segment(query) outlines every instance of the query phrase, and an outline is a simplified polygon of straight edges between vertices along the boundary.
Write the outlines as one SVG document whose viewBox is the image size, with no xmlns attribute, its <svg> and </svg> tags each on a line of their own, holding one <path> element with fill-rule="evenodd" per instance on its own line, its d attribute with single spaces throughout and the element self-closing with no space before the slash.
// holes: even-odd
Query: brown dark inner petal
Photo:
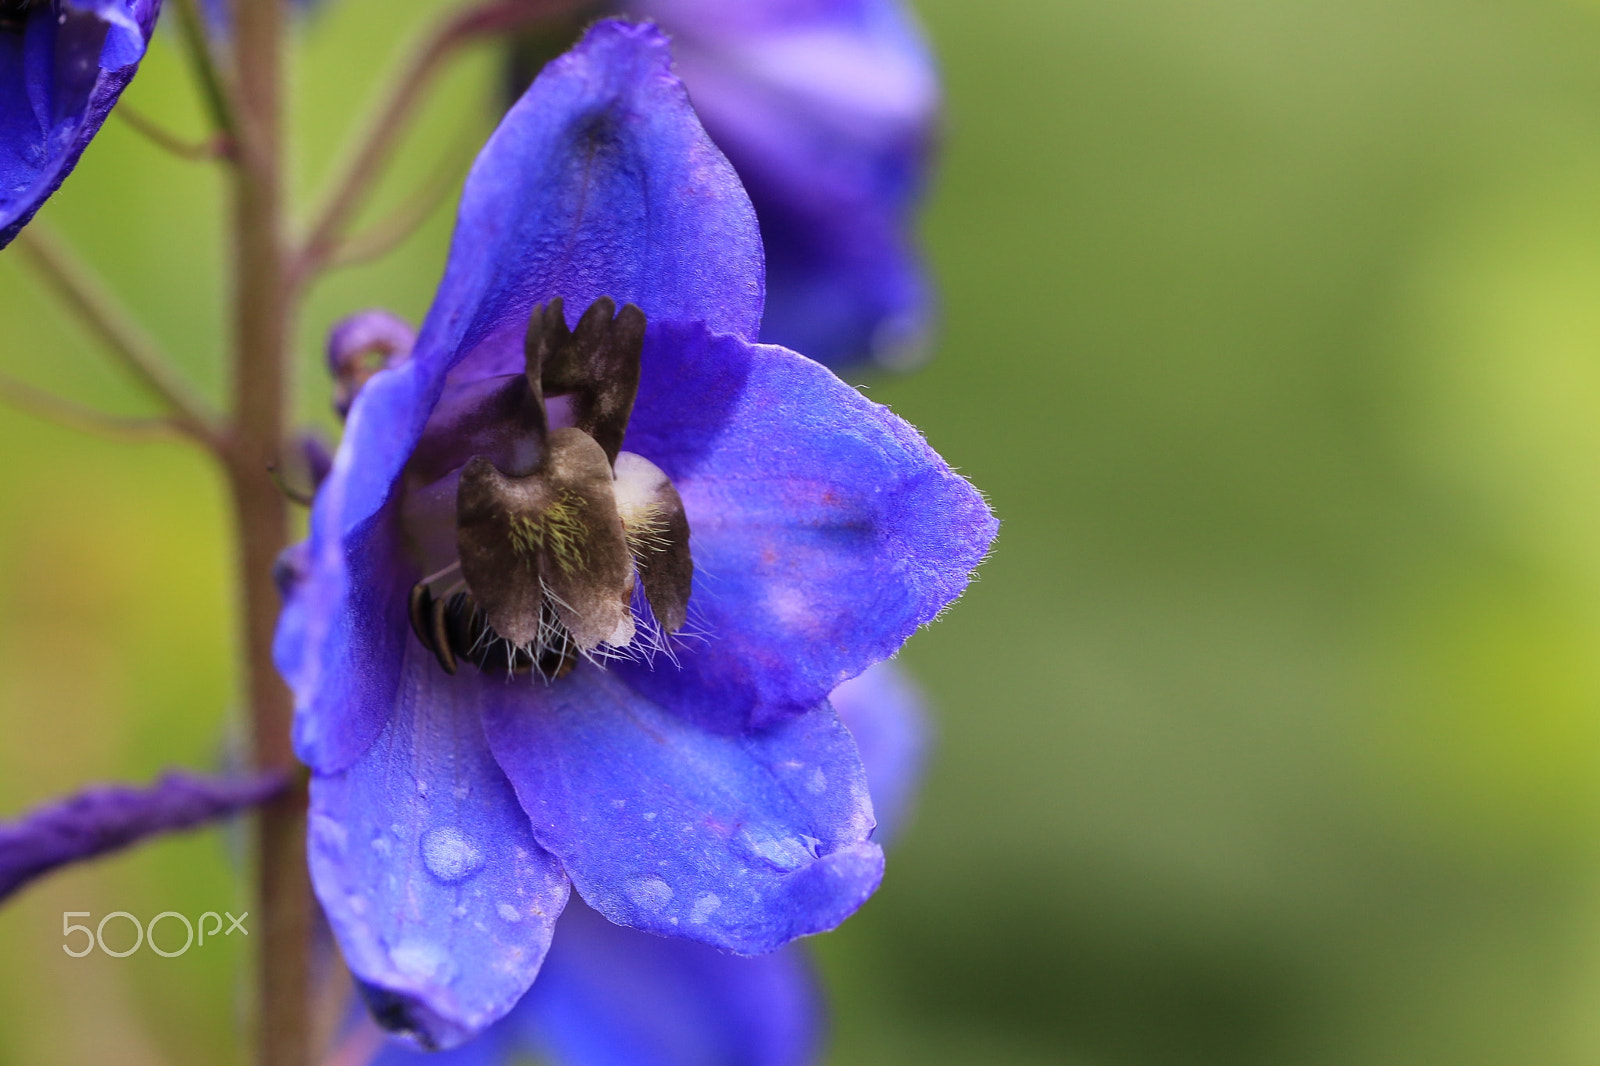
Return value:
<svg viewBox="0 0 1600 1066">
<path fill-rule="evenodd" d="M 457 501 L 457 541 L 464 579 L 497 634 L 517 645 L 536 644 L 540 633 L 540 610 L 548 592 L 558 617 L 581 651 L 590 651 L 602 642 L 623 643 L 632 638 L 629 602 L 633 578 L 630 554 L 613 492 L 611 467 L 597 444 L 583 431 L 569 426 L 550 434 L 544 463 L 528 477 L 509 477 L 483 458 L 475 458 L 463 469 Z"/>
<path fill-rule="evenodd" d="M 571 395 L 575 427 L 584 431 L 600 445 L 608 460 L 614 464 L 620 451 L 637 393 L 646 321 L 643 312 L 631 302 L 618 311 L 612 298 L 600 297 L 586 310 L 575 329 L 567 328 L 561 298 L 533 310 L 525 348 L 526 371 L 530 384 L 537 382 L 538 392 L 542 395 Z"/>
<path fill-rule="evenodd" d="M 687 517 L 676 489 L 658 467 L 621 449 L 637 394 L 646 321 L 640 309 L 602 297 L 569 330 L 560 298 L 534 308 L 526 335 L 524 374 L 460 387 L 443 398 L 407 469 L 413 485 L 435 483 L 459 468 L 455 497 L 455 542 L 460 570 L 458 583 L 437 596 L 427 580 L 413 590 L 409 609 L 414 632 L 448 674 L 457 672 L 459 660 L 512 673 L 533 669 L 550 678 L 570 672 L 578 654 L 630 644 L 636 635 L 631 603 L 636 572 L 654 617 L 668 634 L 684 626 L 693 574 Z M 545 395 L 567 397 L 574 424 L 550 430 Z"/>
</svg>

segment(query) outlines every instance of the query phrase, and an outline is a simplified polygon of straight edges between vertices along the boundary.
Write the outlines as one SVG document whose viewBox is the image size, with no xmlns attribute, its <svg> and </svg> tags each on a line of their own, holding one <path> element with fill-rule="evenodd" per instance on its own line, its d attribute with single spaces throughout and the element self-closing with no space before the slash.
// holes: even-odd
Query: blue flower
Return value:
<svg viewBox="0 0 1600 1066">
<path fill-rule="evenodd" d="M 161 0 L 0 0 L 0 248 L 9 243 L 69 174 L 135 72 L 146 51 Z"/>
<path fill-rule="evenodd" d="M 836 367 L 872 360 L 887 365 L 906 365 L 922 355 L 929 327 L 929 289 L 912 236 L 913 216 L 933 147 L 940 104 L 937 75 L 927 45 L 901 0 L 617 0 L 619 9 L 654 20 L 672 36 L 678 71 L 708 132 L 737 169 L 757 212 L 767 253 L 768 298 L 761 336 Z"/>
<path fill-rule="evenodd" d="M 809 960 L 798 944 L 759 957 L 736 957 L 690 941 L 652 936 L 607 922 L 575 900 L 561 916 L 547 960 L 532 988 L 511 1014 L 474 1041 L 440 1055 L 426 1057 L 395 1041 L 388 1045 L 372 1066 L 406 1066 L 427 1061 L 442 1066 L 504 1066 L 533 1059 L 564 1066 L 800 1066 L 814 1062 L 822 1044 L 821 996 Z M 874 839 L 882 844 L 901 819 L 918 780 L 925 728 L 919 696 L 894 662 L 882 662 L 837 688 L 830 700 L 858 742 L 878 821 Z"/>
<path fill-rule="evenodd" d="M 733 170 L 699 127 L 658 30 L 604 20 L 567 56 L 549 65 L 489 141 L 468 179 L 444 279 L 413 347 L 359 387 L 331 473 L 320 489 L 279 630 L 277 662 L 297 695 L 296 749 L 313 770 L 309 857 L 316 893 L 378 1020 L 432 1048 L 457 1044 L 507 1013 L 534 981 L 571 886 L 610 923 L 752 955 L 836 926 L 875 890 L 883 865 L 859 753 L 826 698 L 837 685 L 885 657 L 960 594 L 996 531 L 985 503 L 909 426 L 804 356 L 755 342 L 763 304 L 762 252 L 753 211 Z"/>
</svg>

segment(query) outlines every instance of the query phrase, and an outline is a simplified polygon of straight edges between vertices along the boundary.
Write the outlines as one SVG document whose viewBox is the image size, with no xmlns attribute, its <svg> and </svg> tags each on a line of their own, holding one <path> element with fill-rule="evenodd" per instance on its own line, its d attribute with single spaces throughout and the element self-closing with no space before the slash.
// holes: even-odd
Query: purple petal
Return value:
<svg viewBox="0 0 1600 1066">
<path fill-rule="evenodd" d="M 103 855 L 158 834 L 192 828 L 261 803 L 282 791 L 286 781 L 280 773 L 245 779 L 207 779 L 173 771 L 148 788 L 110 785 L 88 789 L 68 798 L 34 810 L 13 823 L 0 824 L 0 900 L 32 880 L 65 865 Z"/>
<path fill-rule="evenodd" d="M 583 662 L 570 677 L 547 688 L 533 682 L 485 688 L 484 726 L 495 757 L 514 785 L 540 844 L 557 856 L 586 902 L 613 921 L 647 931 L 692 939 L 748 955 L 772 950 L 793 939 L 832 928 L 862 904 L 881 880 L 882 851 L 867 839 L 874 825 L 864 775 L 851 737 L 827 705 L 764 730 L 733 737 L 708 733 L 632 692 L 616 674 Z"/>
<path fill-rule="evenodd" d="M 696 573 L 688 608 L 704 639 L 687 641 L 671 661 L 616 666 L 643 694 L 711 729 L 736 730 L 807 712 L 843 681 L 895 652 L 917 627 L 931 620 L 962 592 L 998 528 L 981 496 L 937 455 L 911 426 L 843 383 L 824 367 L 784 349 L 708 335 L 703 329 L 669 324 L 652 327 L 645 351 L 639 399 L 624 447 L 653 461 L 671 477 L 687 508 Z"/>
<path fill-rule="evenodd" d="M 396 503 L 398 481 L 453 366 L 470 357 L 459 375 L 491 372 L 502 357 L 521 367 L 521 339 L 532 303 L 562 295 L 575 315 L 602 293 L 639 304 L 652 319 L 701 319 L 717 330 L 754 336 L 762 304 L 761 253 L 753 212 L 734 172 L 703 133 L 671 68 L 666 39 L 654 29 L 604 20 L 571 53 L 548 66 L 490 139 L 468 180 L 445 278 L 410 359 L 369 379 L 354 403 L 334 469 L 314 508 L 308 557 L 314 597 L 303 604 L 294 634 L 279 641 L 278 662 L 297 695 L 297 751 L 316 769 L 333 772 L 348 764 L 382 728 L 406 639 L 402 591 L 415 578 L 397 554 Z"/>
<path fill-rule="evenodd" d="M 476 708 L 497 683 L 472 672 L 448 676 L 418 647 L 406 659 L 397 709 L 382 736 L 358 762 L 341 774 L 312 777 L 309 852 L 313 884 L 353 974 L 361 982 L 375 1017 L 387 1028 L 412 1034 L 424 1047 L 448 1047 L 471 1037 L 510 1010 L 538 973 L 554 923 L 566 901 L 569 885 L 553 859 L 535 842 L 526 817 L 486 747 Z"/>
<path fill-rule="evenodd" d="M 327 511 L 336 511 L 337 499 L 355 474 L 348 469 L 341 478 L 340 463 L 349 453 L 342 447 L 335 457 L 335 467 L 314 505 L 312 535 L 297 559 L 302 570 L 280 615 L 274 646 L 275 664 L 298 696 L 293 739 L 298 756 L 316 771 L 331 773 L 345 769 L 364 753 L 386 726 L 397 697 L 403 658 L 410 638 L 406 618 L 407 595 L 418 574 L 405 553 L 397 518 L 398 500 L 337 540 L 322 532 Z"/>
<path fill-rule="evenodd" d="M 511 1014 L 472 1042 L 431 1057 L 392 1041 L 371 1065 L 504 1066 L 525 1060 L 549 1061 L 562 1066 L 801 1066 L 816 1060 L 822 1019 L 821 997 L 805 953 L 795 946 L 754 958 L 736 957 L 690 941 L 652 936 L 608 922 L 577 899 L 562 914 L 549 955 L 533 987 Z"/>
<path fill-rule="evenodd" d="M 0 29 L 0 248 L 8 244 L 68 175 L 132 77 L 145 51 L 160 8 L 160 0 L 62 0 L 33 7 L 18 30 Z"/>
<path fill-rule="evenodd" d="M 613 924 L 576 900 L 562 918 L 544 971 L 508 1021 L 520 1030 L 528 1050 L 540 1050 L 561 1066 L 704 1066 L 709 1063 L 742 1066 L 800 1066 L 815 1060 L 821 1023 L 820 997 L 805 953 L 795 946 L 754 958 L 736 957 L 690 941 L 657 937 Z"/>
<path fill-rule="evenodd" d="M 572 51 L 547 65 L 489 140 L 468 179 L 447 270 L 418 347 L 424 358 L 456 360 L 473 353 L 490 373 L 521 372 L 523 335 L 532 306 L 560 295 L 574 318 L 601 295 L 639 305 L 651 320 L 704 321 L 714 330 L 755 338 L 763 307 L 762 252 L 753 210 L 734 170 L 705 134 L 673 69 L 668 41 L 656 28 L 606 20 L 594 25 Z"/>
<path fill-rule="evenodd" d="M 673 36 L 678 69 L 711 136 L 738 170 L 758 214 L 767 256 L 768 301 L 761 336 L 834 366 L 870 358 L 901 363 L 920 348 L 928 326 L 928 288 L 912 238 L 913 215 L 932 150 L 940 102 L 937 77 L 927 45 L 901 0 L 634 0 L 621 6 L 656 20 Z"/>
<path fill-rule="evenodd" d="M 856 741 L 869 784 L 877 827 L 873 840 L 884 845 L 903 828 L 920 783 L 928 741 L 929 726 L 922 691 L 896 661 L 886 660 L 838 686 L 830 696 L 831 704 Z"/>
</svg>

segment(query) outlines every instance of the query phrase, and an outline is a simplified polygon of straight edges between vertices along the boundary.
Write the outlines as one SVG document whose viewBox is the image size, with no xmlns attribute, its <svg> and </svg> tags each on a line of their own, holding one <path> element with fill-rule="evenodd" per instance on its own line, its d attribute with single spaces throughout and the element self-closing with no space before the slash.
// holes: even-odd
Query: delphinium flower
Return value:
<svg viewBox="0 0 1600 1066">
<path fill-rule="evenodd" d="M 0 0 L 0 248 L 8 244 L 64 181 L 133 76 L 147 48 L 162 0 Z"/>
<path fill-rule="evenodd" d="M 570 54 L 548 66 L 490 139 L 468 179 L 445 275 L 411 352 L 372 374 L 356 392 L 331 474 L 321 487 L 279 631 L 278 660 L 297 697 L 296 747 L 313 771 L 309 852 L 314 888 L 378 1022 L 432 1048 L 458 1044 L 508 1012 L 534 981 L 571 887 L 605 921 L 751 956 L 837 925 L 875 890 L 883 865 L 860 756 L 826 698 L 842 682 L 889 655 L 960 593 L 995 533 L 986 505 L 908 425 L 800 354 L 755 343 L 763 304 L 762 252 L 753 210 L 733 170 L 702 130 L 672 69 L 667 39 L 653 27 L 601 21 Z"/>
<path fill-rule="evenodd" d="M 899 367 L 917 361 L 925 350 L 931 314 L 929 288 L 911 230 L 936 138 L 941 93 L 930 49 L 902 0 L 608 0 L 590 7 L 654 20 L 672 37 L 677 69 L 709 134 L 736 168 L 755 206 L 766 250 L 767 304 L 760 339 L 800 351 L 837 369 L 868 362 Z M 512 82 L 522 86 L 549 45 L 549 32 L 528 37 L 514 53 Z"/>
<path fill-rule="evenodd" d="M 802 946 L 794 944 L 765 955 L 741 958 L 688 940 L 658 937 L 609 923 L 574 899 L 559 920 L 548 957 L 533 986 L 511 1013 L 469 1044 L 425 1058 L 442 1066 L 508 1066 L 533 1059 L 559 1066 L 804 1066 L 815 1061 L 822 1044 L 822 995 Z M 832 693 L 832 704 L 857 741 L 878 821 L 873 840 L 887 844 L 902 820 L 919 775 L 925 725 L 919 695 L 895 663 L 886 660 L 840 686 Z M 391 1040 L 371 1066 L 406 1066 L 424 1061 L 424 1054 Z"/>
</svg>

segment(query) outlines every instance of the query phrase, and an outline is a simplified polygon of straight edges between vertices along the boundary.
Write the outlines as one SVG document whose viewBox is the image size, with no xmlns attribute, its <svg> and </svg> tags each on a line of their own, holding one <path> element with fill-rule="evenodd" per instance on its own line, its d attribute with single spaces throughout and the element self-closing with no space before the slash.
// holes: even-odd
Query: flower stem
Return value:
<svg viewBox="0 0 1600 1066">
<path fill-rule="evenodd" d="M 295 308 L 289 280 L 284 227 L 282 160 L 283 0 L 235 0 L 233 7 L 237 113 L 233 233 L 235 254 L 233 412 L 234 430 L 225 459 L 235 510 L 239 555 L 245 688 L 257 769 L 286 770 L 295 765 L 290 739 L 292 699 L 272 663 L 271 649 L 279 603 L 271 575 L 273 563 L 289 538 L 288 504 L 269 475 L 286 439 L 289 347 Z M 297 786 L 260 810 L 256 847 L 257 906 L 260 917 L 257 1066 L 307 1066 L 310 1060 L 308 971 L 312 907 L 305 858 L 305 790 L 303 776 Z"/>
<path fill-rule="evenodd" d="M 466 153 L 453 149 L 412 194 L 388 215 L 363 232 L 353 234 L 339 242 L 334 253 L 325 263 L 325 269 L 332 270 L 363 264 L 380 258 L 400 245 L 426 222 L 459 184 L 467 168 L 462 158 Z M 468 126 L 467 135 L 475 147 L 483 142 L 481 130 Z"/>
<path fill-rule="evenodd" d="M 146 418 L 115 415 L 43 390 L 0 372 L 0 400 L 12 407 L 65 427 L 121 441 L 163 439 L 172 439 L 179 431 L 171 418 Z"/>
<path fill-rule="evenodd" d="M 194 161 L 212 161 L 226 157 L 229 152 L 229 142 L 225 135 L 217 134 L 200 142 L 189 142 L 125 104 L 121 103 L 113 113 L 156 146 L 178 158 Z"/>
</svg>

